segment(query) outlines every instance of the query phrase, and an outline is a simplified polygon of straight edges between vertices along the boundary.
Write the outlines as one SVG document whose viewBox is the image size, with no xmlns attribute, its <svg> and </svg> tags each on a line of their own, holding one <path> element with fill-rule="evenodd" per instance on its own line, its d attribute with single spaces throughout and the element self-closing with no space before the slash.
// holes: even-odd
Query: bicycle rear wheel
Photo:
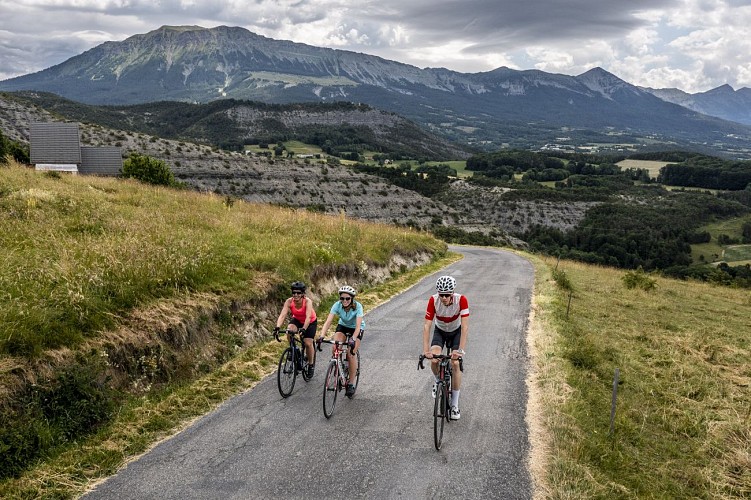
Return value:
<svg viewBox="0 0 751 500">
<path fill-rule="evenodd" d="M 282 354 L 279 361 L 277 374 L 278 388 L 281 396 L 285 398 L 290 396 L 294 387 L 297 374 L 294 359 L 294 353 L 291 348 L 287 348 Z"/>
<path fill-rule="evenodd" d="M 434 404 L 434 442 L 436 450 L 440 450 L 442 442 L 444 424 L 446 420 L 447 410 L 446 392 L 443 383 L 439 382 L 437 387 L 436 396 Z"/>
<path fill-rule="evenodd" d="M 325 380 L 323 392 L 323 409 L 324 415 L 328 420 L 333 414 L 339 388 L 339 375 L 336 361 L 332 360 L 329 364 Z"/>
</svg>

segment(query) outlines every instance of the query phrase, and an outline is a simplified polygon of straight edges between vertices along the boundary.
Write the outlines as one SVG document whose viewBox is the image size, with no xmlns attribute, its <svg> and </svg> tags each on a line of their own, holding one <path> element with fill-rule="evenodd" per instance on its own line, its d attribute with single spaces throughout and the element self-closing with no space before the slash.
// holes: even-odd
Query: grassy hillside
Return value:
<svg viewBox="0 0 751 500">
<path fill-rule="evenodd" d="M 532 466 L 538 471 L 540 498 L 711 498 L 715 499 L 748 498 L 751 494 L 751 325 L 751 296 L 748 291 L 642 275 L 635 281 L 655 285 L 654 289 L 625 288 L 623 271 L 571 262 L 534 259 L 537 267 L 536 313 L 529 342 L 535 355 L 536 372 L 532 381 L 530 414 L 540 418 L 531 435 L 538 459 Z M 612 435 L 609 430 L 615 369 L 620 373 Z M 573 289 L 570 301 L 567 288 Z"/>
<path fill-rule="evenodd" d="M 264 340 L 290 281 L 300 279 L 310 284 L 311 295 L 318 302 L 332 293 L 339 282 L 346 281 L 367 292 L 384 279 L 446 254 L 446 244 L 424 233 L 350 219 L 243 202 L 234 199 L 144 185 L 134 181 L 42 173 L 15 165 L 0 168 L 0 405 L 0 479 L 19 474 L 32 462 L 56 456 L 131 408 L 133 395 L 154 394 L 211 372 L 246 348 Z M 186 416 L 182 406 L 170 417 L 160 415 L 158 423 L 144 422 L 158 429 L 170 428 Z M 199 397 L 198 408 L 226 394 L 230 388 Z M 262 376 L 255 372 L 238 376 L 234 388 L 244 381 Z M 141 437 L 125 446 L 146 446 Z M 189 414 L 201 414 L 192 406 Z M 115 452 L 121 461 L 124 451 Z"/>
</svg>

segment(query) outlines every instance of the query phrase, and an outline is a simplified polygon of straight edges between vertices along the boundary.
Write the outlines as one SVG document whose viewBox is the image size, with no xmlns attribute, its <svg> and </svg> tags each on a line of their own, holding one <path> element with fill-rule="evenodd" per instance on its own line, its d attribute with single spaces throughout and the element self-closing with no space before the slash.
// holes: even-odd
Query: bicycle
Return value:
<svg viewBox="0 0 751 500">
<path fill-rule="evenodd" d="M 290 396 L 294 387 L 298 373 L 301 372 L 304 380 L 309 381 L 312 377 L 308 375 L 308 367 L 315 364 L 315 348 L 313 356 L 312 364 L 308 359 L 307 354 L 302 338 L 298 339 L 298 334 L 303 334 L 302 329 L 295 332 L 288 329 L 280 332 L 275 332 L 274 336 L 278 342 L 281 342 L 279 333 L 287 334 L 289 341 L 289 346 L 284 350 L 279 359 L 277 375 L 278 388 L 282 397 L 286 398 Z"/>
<path fill-rule="evenodd" d="M 441 450 L 444 426 L 444 422 L 450 422 L 450 404 L 452 392 L 451 383 L 452 375 L 451 350 L 450 347 L 447 354 L 434 354 L 432 359 L 439 359 L 439 379 L 437 384 L 433 415 L 434 419 L 434 442 L 436 450 Z M 418 364 L 418 369 L 426 369 L 423 365 L 423 360 L 428 358 L 420 354 Z M 458 358 L 460 370 L 463 372 L 463 357 Z"/>
<path fill-rule="evenodd" d="M 348 341 L 339 341 L 320 339 L 318 342 L 318 350 L 321 351 L 321 343 L 334 344 L 334 351 L 328 366 L 324 384 L 323 395 L 323 409 L 324 415 L 328 420 L 333 414 L 338 393 L 347 386 L 349 371 L 349 363 L 347 359 L 348 352 L 354 347 L 354 343 L 352 339 Z M 359 381 L 361 363 L 359 349 L 356 354 L 358 367 L 355 376 L 354 385 L 356 391 Z"/>
</svg>

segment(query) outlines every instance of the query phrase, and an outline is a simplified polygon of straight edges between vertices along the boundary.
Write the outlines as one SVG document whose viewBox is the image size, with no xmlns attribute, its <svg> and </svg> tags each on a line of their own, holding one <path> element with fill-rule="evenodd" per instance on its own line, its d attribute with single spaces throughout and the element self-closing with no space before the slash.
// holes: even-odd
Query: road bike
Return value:
<svg viewBox="0 0 751 500">
<path fill-rule="evenodd" d="M 315 349 L 313 349 L 313 358 L 312 363 L 308 358 L 302 337 L 304 333 L 300 328 L 296 333 L 288 329 L 280 332 L 275 332 L 274 335 L 277 341 L 281 342 L 279 334 L 287 334 L 289 345 L 283 352 L 280 357 L 278 365 L 277 378 L 279 392 L 284 399 L 290 396 L 294 387 L 298 373 L 301 373 L 304 380 L 308 381 L 313 377 L 308 375 L 308 367 L 315 364 Z M 301 338 L 297 338 L 299 333 Z"/>
<path fill-rule="evenodd" d="M 347 358 L 354 346 L 354 340 L 350 339 L 347 341 L 339 341 L 320 339 L 318 342 L 318 349 L 321 350 L 320 343 L 334 344 L 332 357 L 329 363 L 325 379 L 323 391 L 323 408 L 324 416 L 328 419 L 333 415 L 338 393 L 347 386 L 349 373 L 349 363 Z M 354 381 L 355 392 L 359 383 L 360 369 L 361 365 L 360 360 L 360 355 L 359 350 L 355 354 L 358 366 Z"/>
<path fill-rule="evenodd" d="M 452 374 L 451 349 L 449 348 L 447 354 L 434 354 L 432 359 L 439 359 L 439 365 L 438 373 L 439 379 L 437 383 L 434 405 L 433 417 L 434 421 L 434 442 L 436 450 L 441 450 L 444 427 L 444 423 L 451 421 L 450 416 L 450 404 L 452 392 Z M 423 360 L 430 359 L 420 354 L 418 364 L 418 369 L 424 369 Z M 463 357 L 458 358 L 460 370 L 463 371 Z"/>
</svg>

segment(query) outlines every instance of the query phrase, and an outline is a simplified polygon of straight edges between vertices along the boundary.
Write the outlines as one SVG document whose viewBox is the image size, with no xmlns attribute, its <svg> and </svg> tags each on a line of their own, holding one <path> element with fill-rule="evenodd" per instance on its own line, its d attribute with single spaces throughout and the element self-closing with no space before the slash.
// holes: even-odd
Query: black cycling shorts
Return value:
<svg viewBox="0 0 751 500">
<path fill-rule="evenodd" d="M 355 332 L 355 328 L 351 328 L 340 324 L 338 324 L 335 331 L 343 333 L 347 338 L 349 338 L 353 336 Z M 361 329 L 357 337 L 361 339 L 364 333 L 364 331 L 365 330 Z"/>
<path fill-rule="evenodd" d="M 317 320 L 312 321 L 304 332 L 303 338 L 311 338 L 311 339 L 315 338 L 317 327 Z M 290 323 L 294 325 L 299 329 L 301 329 L 304 323 L 301 322 L 295 318 L 291 318 Z"/>
<path fill-rule="evenodd" d="M 448 347 L 449 346 L 454 350 L 459 348 L 461 336 L 461 327 L 451 332 L 446 332 L 436 327 L 434 329 L 431 346 L 439 346 L 443 349 L 444 346 Z"/>
</svg>

